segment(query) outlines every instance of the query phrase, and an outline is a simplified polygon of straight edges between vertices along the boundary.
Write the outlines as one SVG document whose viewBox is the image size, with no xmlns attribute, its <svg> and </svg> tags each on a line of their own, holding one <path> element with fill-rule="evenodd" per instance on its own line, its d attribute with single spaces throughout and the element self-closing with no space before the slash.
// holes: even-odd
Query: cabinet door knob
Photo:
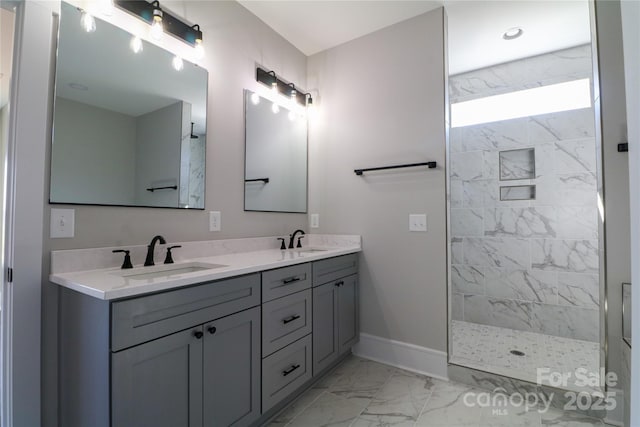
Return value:
<svg viewBox="0 0 640 427">
<path fill-rule="evenodd" d="M 335 285 L 337 287 L 339 287 L 343 285 L 344 283 L 344 281 L 338 281 L 340 282 L 336 282 Z"/>
<path fill-rule="evenodd" d="M 201 339 L 203 336 L 204 335 L 202 331 L 195 331 L 194 334 L 193 334 L 196 339 Z"/>
<path fill-rule="evenodd" d="M 211 326 L 207 328 L 207 331 L 211 334 L 215 334 L 217 330 L 218 329 L 214 326 Z"/>
</svg>

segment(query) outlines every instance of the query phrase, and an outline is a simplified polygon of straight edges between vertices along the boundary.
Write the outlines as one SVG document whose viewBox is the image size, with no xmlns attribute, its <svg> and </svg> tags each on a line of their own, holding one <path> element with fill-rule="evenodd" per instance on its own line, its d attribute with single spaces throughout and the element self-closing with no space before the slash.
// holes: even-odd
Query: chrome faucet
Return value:
<svg viewBox="0 0 640 427">
<path fill-rule="evenodd" d="M 152 242 L 148 245 L 148 249 L 144 266 L 151 266 L 155 265 L 154 260 L 154 252 L 156 243 L 158 242 L 161 244 L 166 244 L 164 237 L 160 235 L 156 235 L 151 241 Z"/>
<path fill-rule="evenodd" d="M 305 233 L 303 230 L 299 229 L 295 231 L 294 232 L 294 233 L 290 235 L 290 239 L 288 247 L 290 249 L 294 248 L 294 244 L 295 238 L 298 233 L 301 233 L 301 238 Z M 300 238 L 298 241 L 297 247 L 302 247 L 301 245 Z"/>
</svg>

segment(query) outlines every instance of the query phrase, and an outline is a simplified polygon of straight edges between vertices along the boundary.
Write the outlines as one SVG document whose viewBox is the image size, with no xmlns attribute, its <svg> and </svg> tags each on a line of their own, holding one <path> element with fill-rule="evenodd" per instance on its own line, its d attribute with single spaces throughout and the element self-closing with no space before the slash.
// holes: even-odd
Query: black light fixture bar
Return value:
<svg viewBox="0 0 640 427">
<path fill-rule="evenodd" d="M 362 169 L 355 169 L 354 172 L 357 175 L 363 175 L 364 172 L 373 171 L 392 169 L 406 168 L 413 167 L 422 166 L 426 166 L 429 168 L 435 168 L 438 162 L 432 161 L 430 162 L 426 162 L 407 164 L 387 166 L 370 168 Z"/>
<path fill-rule="evenodd" d="M 262 83 L 271 88 L 275 79 L 277 86 L 278 93 L 291 98 L 291 91 L 294 87 L 296 91 L 295 97 L 298 103 L 304 106 L 309 105 L 313 103 L 312 99 L 310 94 L 302 92 L 292 83 L 286 82 L 278 78 L 274 71 L 267 71 L 257 66 L 256 71 L 256 81 Z M 310 100 L 307 105 L 307 99 Z"/>
<path fill-rule="evenodd" d="M 179 39 L 193 46 L 196 46 L 196 40 L 202 41 L 202 32 L 199 25 L 190 26 L 182 21 L 178 18 L 163 10 L 162 21 L 164 32 L 170 34 Z M 114 0 L 115 5 L 150 24 L 153 22 L 153 13 L 154 9 L 158 9 L 162 10 L 158 1 L 148 2 L 144 0 Z"/>
</svg>

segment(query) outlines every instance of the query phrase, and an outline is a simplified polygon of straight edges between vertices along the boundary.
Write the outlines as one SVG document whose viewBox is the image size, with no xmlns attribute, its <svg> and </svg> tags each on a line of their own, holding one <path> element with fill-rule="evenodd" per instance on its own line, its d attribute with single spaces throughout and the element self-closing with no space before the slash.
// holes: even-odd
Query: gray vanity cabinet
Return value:
<svg viewBox="0 0 640 427">
<path fill-rule="evenodd" d="M 260 417 L 260 307 L 249 309 L 203 325 L 112 354 L 112 412 L 113 426 L 157 427 L 247 426 Z"/>
<path fill-rule="evenodd" d="M 261 410 L 260 405 L 260 308 L 256 307 L 209 323 L 204 326 L 203 354 L 204 426 L 231 426 L 238 427 L 248 425 L 259 418 Z"/>
<path fill-rule="evenodd" d="M 358 341 L 358 286 L 357 265 L 357 255 L 353 254 L 315 262 L 313 266 L 314 285 L 313 292 L 313 376 L 319 374 L 346 352 Z M 331 280 L 327 283 L 321 281 Z"/>
<path fill-rule="evenodd" d="M 112 357 L 112 426 L 162 427 L 172 427 L 179 426 L 202 427 L 202 385 L 203 353 L 202 338 L 198 339 L 194 334 L 202 334 L 202 326 L 177 333 L 115 353 Z"/>
</svg>

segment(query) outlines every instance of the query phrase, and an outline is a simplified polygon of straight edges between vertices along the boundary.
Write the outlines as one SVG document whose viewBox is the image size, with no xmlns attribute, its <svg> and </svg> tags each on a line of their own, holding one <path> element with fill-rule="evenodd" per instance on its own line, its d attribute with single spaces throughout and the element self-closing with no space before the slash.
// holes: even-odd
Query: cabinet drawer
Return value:
<svg viewBox="0 0 640 427">
<path fill-rule="evenodd" d="M 262 301 L 268 301 L 300 291 L 311 287 L 311 265 L 307 263 L 267 271 L 262 273 Z"/>
<path fill-rule="evenodd" d="M 350 254 L 319 261 L 313 262 L 313 286 L 318 286 L 336 279 L 357 273 L 358 267 L 358 254 Z"/>
<path fill-rule="evenodd" d="M 264 359 L 262 363 L 262 412 L 264 413 L 291 393 L 311 379 L 311 334 L 295 342 Z"/>
<path fill-rule="evenodd" d="M 111 350 L 116 351 L 228 315 L 260 304 L 260 274 L 254 274 L 226 280 L 205 283 L 200 285 L 116 302 L 111 305 L 112 328 Z"/>
<path fill-rule="evenodd" d="M 263 304 L 262 309 L 262 323 L 263 327 L 262 340 L 262 355 L 264 357 L 297 340 L 303 337 L 311 332 L 311 324 L 312 320 L 311 309 L 311 288 L 307 290 L 292 294 Z"/>
</svg>

